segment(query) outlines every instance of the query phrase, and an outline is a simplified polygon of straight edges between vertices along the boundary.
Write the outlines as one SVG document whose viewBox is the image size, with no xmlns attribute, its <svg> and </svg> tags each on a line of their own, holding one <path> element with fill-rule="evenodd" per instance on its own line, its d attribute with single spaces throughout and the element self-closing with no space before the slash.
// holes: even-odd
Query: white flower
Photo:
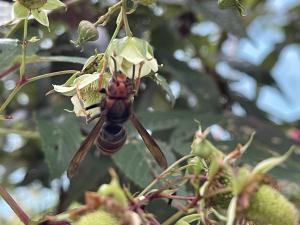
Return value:
<svg viewBox="0 0 300 225">
<path fill-rule="evenodd" d="M 61 85 L 53 85 L 54 91 L 67 96 L 72 96 L 71 101 L 74 106 L 73 112 L 79 117 L 80 116 L 91 117 L 99 112 L 100 108 L 96 108 L 91 110 L 86 111 L 85 108 L 86 107 L 96 103 L 100 102 L 104 96 L 103 94 L 99 93 L 99 74 L 100 73 L 96 72 L 92 74 L 85 74 L 80 76 L 76 78 L 76 74 L 71 77 L 65 84 Z M 106 88 L 110 75 L 109 73 L 103 73 L 103 79 L 102 86 Z"/>
<path fill-rule="evenodd" d="M 140 77 L 146 76 L 152 72 L 158 72 L 158 66 L 157 61 L 153 55 L 153 50 L 151 46 L 148 42 L 138 38 L 132 37 L 125 37 L 121 39 L 114 39 L 111 44 L 107 50 L 107 54 L 110 70 L 112 74 L 115 70 L 114 58 L 116 62 L 116 69 L 121 71 L 130 78 L 132 78 L 133 68 L 136 70 L 134 74 L 136 79 L 140 74 Z"/>
</svg>

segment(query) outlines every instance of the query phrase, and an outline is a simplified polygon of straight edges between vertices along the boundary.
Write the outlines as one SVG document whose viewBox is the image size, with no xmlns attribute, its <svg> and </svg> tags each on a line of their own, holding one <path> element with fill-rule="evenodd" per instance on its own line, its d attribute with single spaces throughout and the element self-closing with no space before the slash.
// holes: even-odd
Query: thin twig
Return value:
<svg viewBox="0 0 300 225">
<path fill-rule="evenodd" d="M 23 87 L 28 84 L 35 81 L 46 78 L 62 75 L 72 74 L 79 71 L 75 70 L 64 70 L 66 71 L 61 71 L 49 73 L 33 77 L 26 80 L 24 82 L 20 81 L 19 82 L 15 89 L 13 90 L 5 101 L 1 106 L 0 109 L 0 113 L 2 113 L 13 99 L 16 95 L 22 88 Z"/>
<path fill-rule="evenodd" d="M 11 196 L 6 190 L 5 188 L 0 185 L 0 194 L 2 197 L 11 208 L 16 214 L 19 218 L 24 224 L 25 225 L 29 225 L 30 219 L 26 213 L 23 210 L 15 201 Z"/>
<path fill-rule="evenodd" d="M 193 157 L 193 155 L 189 155 L 185 156 L 181 158 L 175 162 L 164 171 L 149 184 L 149 185 L 137 196 L 140 197 L 144 195 L 160 180 L 166 175 L 175 167 L 182 162 L 188 159 L 189 158 Z"/>
<path fill-rule="evenodd" d="M 0 79 L 8 75 L 16 70 L 20 67 L 20 64 L 15 64 L 11 66 L 7 69 L 1 72 L 0 73 Z"/>
</svg>

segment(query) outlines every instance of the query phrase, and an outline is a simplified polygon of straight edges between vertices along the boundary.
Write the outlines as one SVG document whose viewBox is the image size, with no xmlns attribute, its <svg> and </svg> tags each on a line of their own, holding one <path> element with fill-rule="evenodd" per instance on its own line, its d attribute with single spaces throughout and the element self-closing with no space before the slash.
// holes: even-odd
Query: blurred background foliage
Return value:
<svg viewBox="0 0 300 225">
<path fill-rule="evenodd" d="M 254 164 L 272 155 L 282 154 L 292 145 L 298 145 L 300 140 L 300 104 L 299 100 L 300 90 L 299 64 L 300 60 L 300 0 L 244 0 L 247 16 L 241 17 L 235 9 L 219 10 L 216 0 L 160 0 L 155 4 L 149 7 L 140 6 L 136 12 L 128 17 L 134 35 L 148 40 L 154 48 L 156 57 L 163 66 L 158 73 L 165 78 L 173 94 L 168 95 L 148 77 L 143 79 L 140 92 L 134 103 L 135 110 L 146 128 L 152 131 L 153 135 L 158 141 L 170 164 L 177 158 L 190 152 L 190 144 L 198 125 L 195 120 L 199 121 L 203 127 L 211 126 L 212 131 L 209 138 L 221 149 L 226 152 L 233 150 L 237 143 L 245 143 L 252 132 L 256 131 L 254 141 L 240 163 Z M 96 190 L 99 184 L 109 181 L 108 168 L 113 167 L 117 169 L 124 184 L 128 185 L 133 193 L 144 187 L 160 172 L 145 146 L 132 127 L 128 124 L 129 134 L 128 142 L 120 152 L 111 157 L 100 156 L 93 149 L 81 166 L 78 174 L 70 181 L 66 177 L 65 170 L 72 155 L 77 149 L 84 137 L 93 126 L 86 126 L 85 121 L 64 110 L 73 108 L 69 98 L 55 94 L 46 97 L 45 94 L 52 89 L 51 84 L 63 84 L 69 76 L 61 76 L 32 83 L 23 88 L 6 110 L 6 115 L 10 115 L 13 119 L 1 122 L 0 133 L 0 180 L 2 185 L 6 186 L 29 214 L 34 215 L 45 211 L 60 212 L 74 201 L 81 201 L 85 190 Z M 57 10 L 50 13 L 50 31 L 30 20 L 29 37 L 36 36 L 42 39 L 39 43 L 29 45 L 28 55 L 39 56 L 40 62 L 28 65 L 26 75 L 30 77 L 49 72 L 72 69 L 81 69 L 83 62 L 97 50 L 101 52 L 105 49 L 115 27 L 114 18 L 105 27 L 98 27 L 100 38 L 96 41 L 86 45 L 82 53 L 69 42 L 75 39 L 78 23 L 82 20 L 96 21 L 114 2 L 113 0 L 70 0 L 65 2 L 68 6 L 68 11 Z M 22 39 L 22 23 L 11 22 L 11 1 L 0 0 L 0 101 L 3 102 L 18 82 L 17 60 L 20 53 L 20 47 L 17 42 L 6 39 Z M 283 165 L 272 171 L 272 175 L 295 187 L 286 192 L 298 203 L 299 195 L 294 195 L 300 184 L 300 150 Z M 14 224 L 15 216 L 1 199 L 0 202 L 0 224 Z M 173 212 L 172 207 L 161 207 L 166 202 L 158 202 L 153 204 L 150 209 L 161 221 Z M 172 98 L 176 99 L 172 109 Z"/>
</svg>

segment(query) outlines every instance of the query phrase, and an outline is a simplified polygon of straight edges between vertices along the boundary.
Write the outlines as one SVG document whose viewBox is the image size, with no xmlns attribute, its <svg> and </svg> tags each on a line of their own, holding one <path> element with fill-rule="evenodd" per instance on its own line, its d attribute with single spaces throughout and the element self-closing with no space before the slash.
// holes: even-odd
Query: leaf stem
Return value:
<svg viewBox="0 0 300 225">
<path fill-rule="evenodd" d="M 22 49 L 22 58 L 20 68 L 20 79 L 21 81 L 23 77 L 25 72 L 26 62 L 26 54 L 27 42 L 28 26 L 28 18 L 27 16 L 24 20 L 24 28 L 23 32 Z"/>
<path fill-rule="evenodd" d="M 5 101 L 1 106 L 0 109 L 0 113 L 2 113 L 13 99 L 16 95 L 21 89 L 21 88 L 30 83 L 41 79 L 57 76 L 62 75 L 72 74 L 79 71 L 75 70 L 64 70 L 66 71 L 61 71 L 49 73 L 41 75 L 36 76 L 28 79 L 23 82 L 21 79 L 18 84 L 14 90 L 13 90 Z"/>
<path fill-rule="evenodd" d="M 111 6 L 106 13 L 107 14 L 102 15 L 94 24 L 96 26 L 102 25 L 103 27 L 108 21 L 110 16 L 114 13 L 121 7 L 122 3 L 122 1 L 119 2 Z"/>
<path fill-rule="evenodd" d="M 127 36 L 132 37 L 133 35 L 130 29 L 130 26 L 129 25 L 126 10 L 127 12 L 127 0 L 122 0 L 122 7 L 121 9 L 122 13 L 122 17 L 124 24 L 126 35 Z"/>
<path fill-rule="evenodd" d="M 179 164 L 184 161 L 188 159 L 189 158 L 193 157 L 195 155 L 189 154 L 191 155 L 187 155 L 181 158 L 175 162 L 164 171 L 149 184 L 137 197 L 140 197 L 146 194 L 157 182 L 165 176 L 174 168 Z"/>
<path fill-rule="evenodd" d="M 23 210 L 15 201 L 11 196 L 6 190 L 5 188 L 0 185 L 0 194 L 2 197 L 11 208 L 16 214 L 19 218 L 24 224 L 25 225 L 29 225 L 30 220 L 28 216 Z"/>
<path fill-rule="evenodd" d="M 122 19 L 118 21 L 117 22 L 117 26 L 114 32 L 108 45 L 104 54 L 105 56 L 106 59 L 107 57 L 107 51 L 109 48 L 112 42 L 117 36 L 121 28 L 123 23 L 122 24 Z M 122 17 L 122 8 L 118 16 L 119 17 L 117 18 Z"/>
</svg>

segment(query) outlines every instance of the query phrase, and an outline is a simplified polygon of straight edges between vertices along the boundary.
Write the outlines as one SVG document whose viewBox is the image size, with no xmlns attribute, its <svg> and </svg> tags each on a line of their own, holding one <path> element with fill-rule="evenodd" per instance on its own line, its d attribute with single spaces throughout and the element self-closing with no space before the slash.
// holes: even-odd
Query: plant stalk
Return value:
<svg viewBox="0 0 300 225">
<path fill-rule="evenodd" d="M 133 35 L 130 29 L 130 26 L 129 25 L 126 10 L 127 12 L 127 0 L 122 0 L 122 7 L 121 9 L 122 13 L 122 17 L 124 24 L 124 25 L 126 36 L 132 37 Z"/>
<path fill-rule="evenodd" d="M 19 218 L 24 224 L 25 225 L 29 225 L 30 220 L 28 216 L 23 210 L 15 201 L 11 196 L 6 190 L 5 188 L 0 185 L 0 194 L 2 197 L 11 208 L 16 214 Z"/>
<path fill-rule="evenodd" d="M 0 113 L 2 113 L 20 90 L 21 90 L 21 88 L 30 83 L 41 79 L 57 76 L 62 75 L 72 74 L 79 71 L 75 70 L 64 70 L 66 71 L 61 71 L 40 75 L 30 78 L 24 82 L 20 82 L 16 87 L 10 94 L 3 104 L 1 105 L 0 109 Z"/>
<path fill-rule="evenodd" d="M 26 63 L 26 53 L 27 43 L 28 27 L 28 18 L 25 18 L 24 21 L 23 39 L 22 42 L 22 56 L 20 68 L 20 79 L 18 80 L 22 81 L 25 71 Z"/>
<path fill-rule="evenodd" d="M 179 164 L 184 161 L 188 159 L 189 158 L 193 157 L 195 155 L 190 155 L 192 154 L 188 155 L 187 155 L 181 158 L 175 162 L 164 171 L 149 184 L 137 197 L 140 197 L 146 194 L 157 182 L 165 176 L 174 168 Z"/>
</svg>

